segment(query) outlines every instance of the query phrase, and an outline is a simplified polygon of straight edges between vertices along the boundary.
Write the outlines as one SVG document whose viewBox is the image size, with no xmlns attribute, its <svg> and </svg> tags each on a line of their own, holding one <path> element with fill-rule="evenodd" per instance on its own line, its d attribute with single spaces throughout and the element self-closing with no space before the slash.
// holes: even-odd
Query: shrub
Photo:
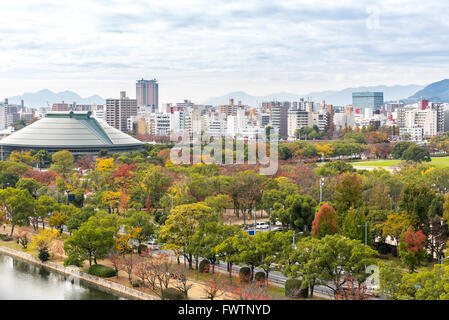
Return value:
<svg viewBox="0 0 449 320">
<path fill-rule="evenodd" d="M 210 268 L 210 264 L 209 261 L 205 260 L 201 260 L 199 264 L 199 272 L 205 273 L 209 273 Z"/>
<path fill-rule="evenodd" d="M 4 234 L 0 234 L 0 239 L 4 241 L 11 241 L 14 239 L 10 237 L 9 236 Z"/>
<path fill-rule="evenodd" d="M 74 265 L 72 266 L 82 267 L 83 265 L 83 261 L 78 257 L 73 255 L 69 255 L 64 261 L 64 265 L 65 267 Z"/>
<path fill-rule="evenodd" d="M 162 295 L 163 299 L 168 300 L 184 300 L 185 298 L 185 294 L 179 290 L 174 288 L 167 288 L 162 291 Z"/>
<path fill-rule="evenodd" d="M 88 272 L 89 274 L 97 276 L 106 278 L 116 276 L 116 271 L 112 268 L 99 264 L 95 264 L 91 266 L 90 265 Z"/>
<path fill-rule="evenodd" d="M 133 287 L 141 287 L 142 285 L 142 281 L 140 280 L 133 280 L 131 284 L 132 284 Z"/>
<path fill-rule="evenodd" d="M 48 261 L 50 257 L 50 255 L 47 248 L 44 248 L 39 250 L 38 258 L 43 262 Z"/>
<path fill-rule="evenodd" d="M 262 284 L 265 283 L 266 277 L 265 272 L 260 272 L 260 271 L 255 273 L 255 277 L 254 277 L 256 281 L 262 283 Z"/>
<path fill-rule="evenodd" d="M 250 282 L 251 278 L 251 269 L 248 267 L 241 267 L 239 271 L 239 279 L 241 283 L 246 283 Z"/>
<path fill-rule="evenodd" d="M 306 286 L 302 287 L 302 281 L 297 279 L 288 279 L 285 283 L 285 296 L 292 298 L 297 298 L 301 297 L 306 298 L 308 295 L 308 287 Z"/>
</svg>

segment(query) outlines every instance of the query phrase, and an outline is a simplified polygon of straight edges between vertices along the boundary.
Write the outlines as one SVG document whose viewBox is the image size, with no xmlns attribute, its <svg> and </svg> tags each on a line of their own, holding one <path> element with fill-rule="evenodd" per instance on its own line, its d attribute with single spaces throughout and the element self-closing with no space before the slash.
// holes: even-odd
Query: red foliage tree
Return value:
<svg viewBox="0 0 449 320">
<path fill-rule="evenodd" d="M 134 173 L 133 173 L 136 169 L 137 168 L 135 164 L 120 164 L 115 171 L 111 176 L 114 180 L 120 187 L 120 188 L 124 189 L 128 188 L 129 184 L 130 184 L 133 177 L 134 177 Z"/>
<path fill-rule="evenodd" d="M 334 234 L 338 232 L 338 217 L 336 212 L 334 208 L 328 204 L 324 203 L 320 208 L 316 214 L 314 219 L 312 223 L 312 232 L 315 237 L 321 238 L 329 234 L 330 235 Z"/>
<path fill-rule="evenodd" d="M 411 251 L 415 254 L 416 254 L 421 250 L 424 248 L 424 243 L 427 237 L 424 234 L 421 230 L 416 231 L 412 230 L 408 230 L 405 235 L 404 242 L 405 240 L 405 246 L 406 250 Z"/>
<path fill-rule="evenodd" d="M 57 177 L 61 177 L 59 174 L 53 171 L 46 171 L 32 170 L 28 170 L 24 175 L 24 177 L 28 178 L 32 178 L 38 182 L 48 185 L 55 181 Z"/>
</svg>

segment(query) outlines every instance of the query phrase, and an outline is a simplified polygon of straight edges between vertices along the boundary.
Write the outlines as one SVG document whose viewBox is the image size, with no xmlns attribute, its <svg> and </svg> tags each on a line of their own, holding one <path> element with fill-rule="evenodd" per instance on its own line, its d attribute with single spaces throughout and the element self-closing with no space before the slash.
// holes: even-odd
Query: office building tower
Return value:
<svg viewBox="0 0 449 320">
<path fill-rule="evenodd" d="M 373 109 L 373 111 L 378 110 L 380 110 L 384 103 L 383 94 L 383 92 L 356 92 L 352 93 L 352 106 L 356 108 L 360 108 L 363 114 L 364 110 L 364 109 L 369 108 Z"/>
<path fill-rule="evenodd" d="M 159 111 L 158 88 L 158 84 L 156 79 L 152 80 L 147 80 L 141 79 L 143 80 L 137 80 L 136 87 L 136 95 L 137 105 L 140 107 L 144 106 L 152 108 L 153 112 Z"/>
</svg>

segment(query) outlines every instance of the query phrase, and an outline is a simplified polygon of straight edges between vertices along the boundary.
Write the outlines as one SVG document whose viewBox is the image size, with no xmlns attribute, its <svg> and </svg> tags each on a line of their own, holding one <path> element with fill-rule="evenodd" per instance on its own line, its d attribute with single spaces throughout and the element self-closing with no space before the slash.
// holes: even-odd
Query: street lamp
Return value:
<svg viewBox="0 0 449 320">
<path fill-rule="evenodd" d="M 322 195 L 323 190 L 322 189 L 324 185 L 324 178 L 323 176 L 320 180 L 320 203 L 322 202 L 323 194 Z"/>
<path fill-rule="evenodd" d="M 364 227 L 365 229 L 365 245 L 367 245 L 367 229 L 368 225 L 366 224 L 362 225 L 358 225 L 358 227 Z"/>
</svg>

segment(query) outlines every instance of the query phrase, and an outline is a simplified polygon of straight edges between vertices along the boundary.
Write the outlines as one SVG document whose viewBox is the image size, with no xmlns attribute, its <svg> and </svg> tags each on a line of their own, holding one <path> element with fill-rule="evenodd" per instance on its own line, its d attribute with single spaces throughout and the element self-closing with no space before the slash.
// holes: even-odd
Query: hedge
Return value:
<svg viewBox="0 0 449 320">
<path fill-rule="evenodd" d="M 246 283 L 250 282 L 251 278 L 251 269 L 248 267 L 241 267 L 239 271 L 239 279 L 241 283 Z"/>
<path fill-rule="evenodd" d="M 116 276 L 116 271 L 112 268 L 99 264 L 95 264 L 91 266 L 90 265 L 88 272 L 89 274 L 97 276 L 106 278 Z"/>
<path fill-rule="evenodd" d="M 174 288 L 167 288 L 162 291 L 162 295 L 163 299 L 168 300 L 184 300 L 185 298 L 185 294 L 179 290 Z"/>
<path fill-rule="evenodd" d="M 199 272 L 206 273 L 208 273 L 210 268 L 210 264 L 208 260 L 201 260 L 199 264 Z"/>
<path fill-rule="evenodd" d="M 255 273 L 255 280 L 258 282 L 265 282 L 266 278 L 266 276 L 265 272 L 262 272 L 260 271 Z"/>
<path fill-rule="evenodd" d="M 302 285 L 302 281 L 297 279 L 288 279 L 285 283 L 285 296 L 292 298 L 298 298 L 302 297 L 303 298 L 307 298 L 308 296 L 308 286 L 304 286 Z"/>
</svg>

